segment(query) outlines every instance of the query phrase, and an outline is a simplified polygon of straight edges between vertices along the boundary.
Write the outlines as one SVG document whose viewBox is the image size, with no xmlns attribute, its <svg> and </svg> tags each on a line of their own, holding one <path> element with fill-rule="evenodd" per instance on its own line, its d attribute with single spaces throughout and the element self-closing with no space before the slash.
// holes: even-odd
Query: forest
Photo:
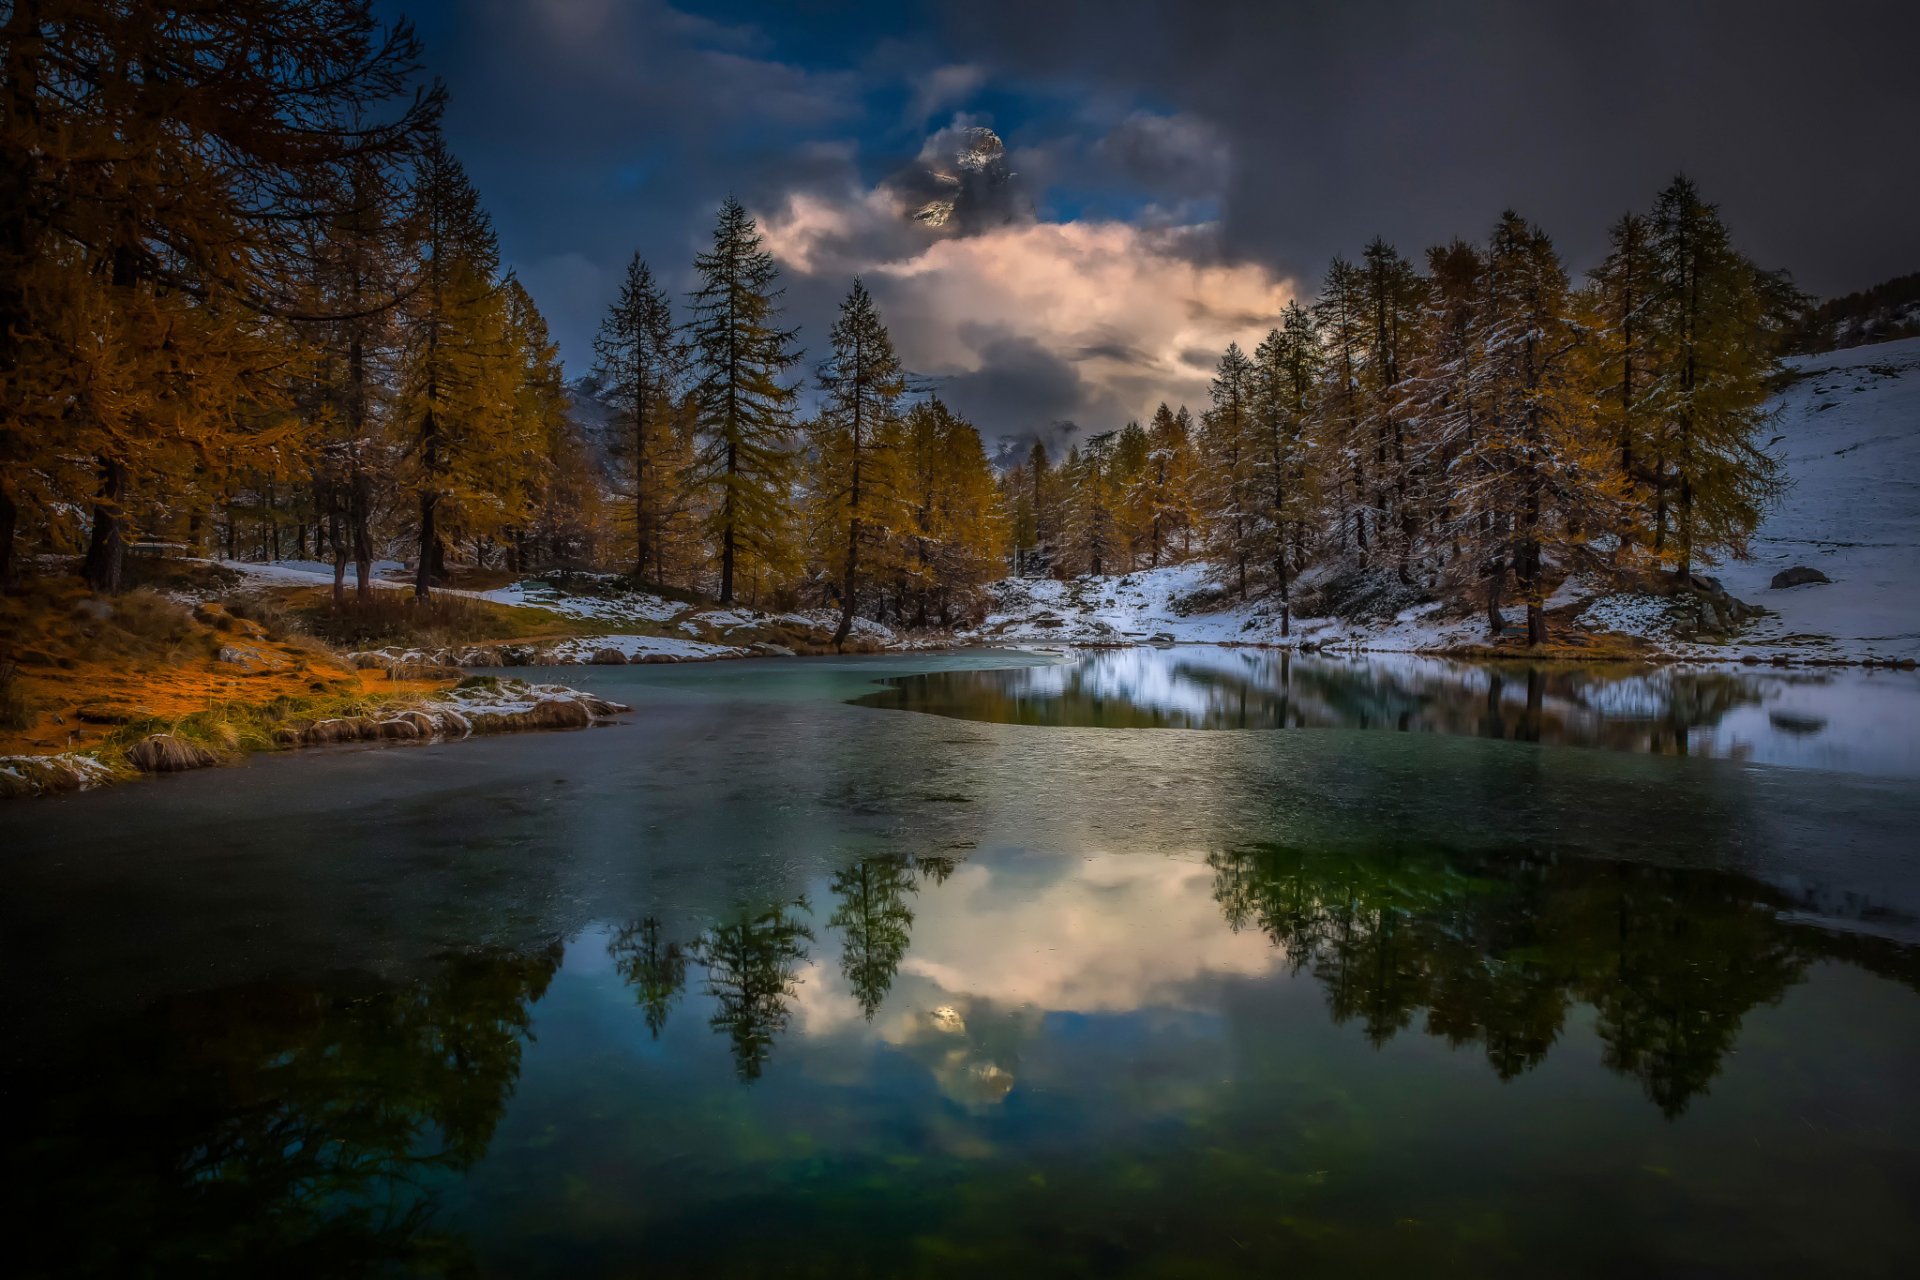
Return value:
<svg viewBox="0 0 1920 1280">
<path fill-rule="evenodd" d="M 1081 424 L 1058 459 L 1041 444 L 997 472 L 977 429 L 940 400 L 937 380 L 905 369 L 873 298 L 857 278 L 811 360 L 782 318 L 780 270 L 746 207 L 726 199 L 679 299 L 636 252 L 594 344 L 593 395 L 613 413 L 600 433 L 584 424 L 538 304 L 504 262 L 483 201 L 438 128 L 446 93 L 422 80 L 419 41 L 407 27 L 380 28 L 354 0 L 257 0 L 209 11 L 42 0 L 13 7 L 4 38 L 8 100 L 0 284 L 0 577 L 79 571 L 93 591 L 120 591 L 129 547 L 238 559 L 331 561 L 336 611 L 367 604 L 376 560 L 407 561 L 420 600 L 467 568 L 619 571 L 634 585 L 762 606 L 835 608 L 843 641 L 856 615 L 897 625 L 950 627 L 979 617 L 986 584 L 1007 574 L 1098 575 L 1204 557 L 1228 593 L 1274 597 L 1285 631 L 1303 576 L 1320 567 L 1316 608 L 1401 595 L 1475 602 L 1498 638 L 1505 601 L 1526 607 L 1525 642 L 1546 642 L 1545 600 L 1567 573 L 1689 575 L 1744 545 L 1782 481 L 1764 446 L 1764 401 L 1808 304 L 1788 280 L 1741 255 L 1716 207 L 1684 176 L 1613 225 L 1607 258 L 1576 282 L 1543 229 L 1507 211 L 1480 241 L 1454 240 L 1413 259 L 1381 240 L 1329 265 L 1316 298 L 1295 300 L 1251 348 L 1227 347 L 1199 413 L 1162 404 L 1146 424 Z"/>
</svg>

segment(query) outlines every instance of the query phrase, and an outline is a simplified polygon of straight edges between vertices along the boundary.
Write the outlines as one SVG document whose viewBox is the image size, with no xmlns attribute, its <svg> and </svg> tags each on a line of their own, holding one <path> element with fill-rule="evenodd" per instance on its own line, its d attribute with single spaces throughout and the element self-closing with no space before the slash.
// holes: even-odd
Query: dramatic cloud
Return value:
<svg viewBox="0 0 1920 1280">
<path fill-rule="evenodd" d="M 963 121 L 931 138 L 918 168 L 865 191 L 798 192 L 762 220 L 769 247 L 791 272 L 840 282 L 860 274 L 879 300 L 905 362 L 934 381 L 956 409 L 974 419 L 987 435 L 1058 437 L 1063 420 L 1085 429 L 1109 429 L 1148 415 L 1161 399 L 1203 404 L 1213 358 L 1231 341 L 1256 342 L 1294 293 L 1292 285 L 1258 264 L 1222 260 L 1211 223 L 1160 225 L 1151 208 L 1140 223 L 1096 218 L 1040 221 L 1003 165 L 996 137 Z M 1114 146 L 1136 160 L 1168 166 L 1177 154 L 1192 154 L 1198 164 L 1218 164 L 1189 125 L 1162 128 L 1136 116 Z M 925 216 L 931 202 L 941 216 Z"/>
</svg>

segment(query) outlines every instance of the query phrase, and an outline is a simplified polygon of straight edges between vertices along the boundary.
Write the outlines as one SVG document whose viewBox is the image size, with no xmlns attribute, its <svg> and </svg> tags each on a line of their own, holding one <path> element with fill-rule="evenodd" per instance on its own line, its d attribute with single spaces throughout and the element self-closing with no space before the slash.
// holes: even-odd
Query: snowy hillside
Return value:
<svg viewBox="0 0 1920 1280">
<path fill-rule="evenodd" d="M 1791 487 L 1755 535 L 1751 560 L 1706 567 L 1736 597 L 1771 611 L 1731 645 L 1685 644 L 1664 631 L 1663 600 L 1629 594 L 1598 595 L 1593 584 L 1570 581 L 1549 602 L 1554 609 L 1590 599 L 1581 626 L 1643 635 L 1668 652 L 1689 657 L 1920 658 L 1920 338 L 1796 359 L 1796 379 L 1777 399 L 1770 449 L 1782 462 Z M 1206 594 L 1207 566 L 1189 565 L 1066 582 L 1014 579 L 994 585 L 995 608 L 973 638 L 990 643 L 1128 643 L 1160 639 L 1206 643 L 1281 643 L 1277 615 L 1265 602 L 1240 603 Z M 1290 643 L 1392 650 L 1435 650 L 1484 642 L 1480 619 L 1445 617 L 1439 604 L 1404 611 L 1390 622 L 1366 625 L 1334 619 L 1295 618 Z M 1773 575 L 1796 565 L 1817 569 L 1832 581 L 1774 590 Z M 1509 609 L 1509 622 L 1520 623 L 1519 609 Z"/>
</svg>

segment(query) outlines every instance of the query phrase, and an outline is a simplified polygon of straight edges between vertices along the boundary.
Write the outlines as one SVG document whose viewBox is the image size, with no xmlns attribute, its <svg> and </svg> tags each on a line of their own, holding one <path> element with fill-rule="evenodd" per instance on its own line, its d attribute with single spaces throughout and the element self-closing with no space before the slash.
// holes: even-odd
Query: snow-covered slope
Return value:
<svg viewBox="0 0 1920 1280">
<path fill-rule="evenodd" d="M 1582 626 L 1644 635 L 1677 656 L 1730 659 L 1782 655 L 1852 659 L 1920 658 L 1920 338 L 1796 359 L 1796 380 L 1777 398 L 1769 448 L 1784 466 L 1790 488 L 1756 533 L 1751 560 L 1706 567 L 1738 598 L 1771 610 L 1731 645 L 1683 644 L 1665 631 L 1665 601 L 1649 596 L 1598 593 L 1595 584 L 1569 581 L 1548 602 L 1552 609 L 1590 600 Z M 1208 581 L 1208 565 L 1187 565 L 1070 582 L 1012 579 L 994 585 L 995 608 L 974 638 L 991 643 L 1126 643 L 1161 638 L 1200 643 L 1281 643 L 1277 614 L 1267 602 L 1216 601 L 1218 607 L 1189 608 Z M 1485 627 L 1478 617 L 1448 617 L 1437 603 L 1406 610 L 1388 622 L 1363 624 L 1328 618 L 1295 618 L 1289 643 L 1399 651 L 1439 650 L 1485 642 Z M 1795 565 L 1820 570 L 1832 583 L 1772 589 L 1773 575 Z M 1509 608 L 1508 622 L 1519 625 L 1520 610 Z"/>
<path fill-rule="evenodd" d="M 1775 612 L 1742 638 L 1749 646 L 1776 643 L 1789 636 L 1824 636 L 1845 656 L 1920 656 L 1920 338 L 1818 355 L 1795 361 L 1800 378 L 1779 397 L 1773 451 L 1784 464 L 1791 488 L 1755 534 L 1750 562 L 1729 562 L 1716 571 L 1732 594 Z M 1823 571 L 1833 582 L 1773 590 L 1768 583 L 1777 572 L 1799 564 Z"/>
</svg>

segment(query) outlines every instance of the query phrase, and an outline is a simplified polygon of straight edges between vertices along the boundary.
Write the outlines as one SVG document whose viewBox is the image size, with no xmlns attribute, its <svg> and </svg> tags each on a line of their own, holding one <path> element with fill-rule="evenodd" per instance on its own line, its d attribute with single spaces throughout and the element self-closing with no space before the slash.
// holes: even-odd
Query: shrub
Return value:
<svg viewBox="0 0 1920 1280">
<path fill-rule="evenodd" d="M 380 590 L 365 602 L 351 597 L 337 610 L 325 599 L 304 615 L 310 632 L 335 645 L 352 648 L 394 645 L 426 648 L 450 646 L 479 639 L 510 637 L 514 632 L 509 620 L 486 602 L 442 592 L 422 602 L 402 591 Z"/>
</svg>

